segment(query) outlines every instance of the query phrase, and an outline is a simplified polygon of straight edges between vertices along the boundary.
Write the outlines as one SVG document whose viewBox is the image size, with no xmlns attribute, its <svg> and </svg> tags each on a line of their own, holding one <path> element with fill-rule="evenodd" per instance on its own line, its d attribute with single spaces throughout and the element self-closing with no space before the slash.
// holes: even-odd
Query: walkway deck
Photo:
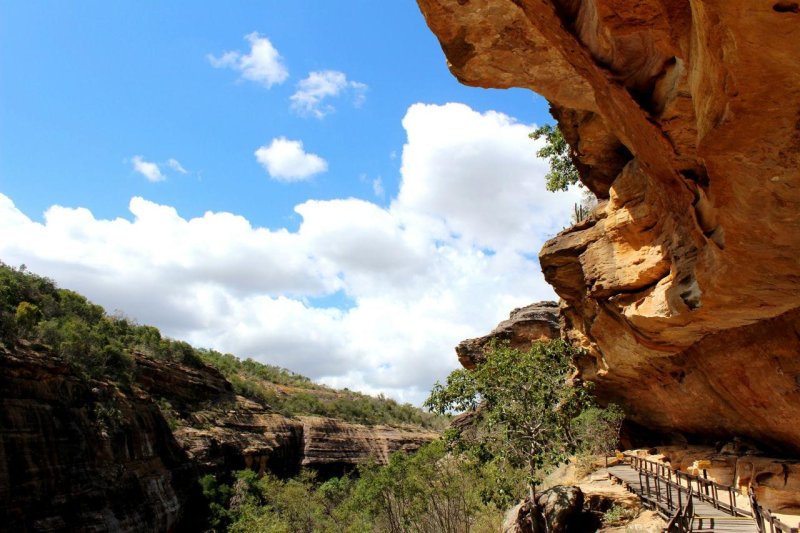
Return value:
<svg viewBox="0 0 800 533">
<path fill-rule="evenodd" d="M 675 509 L 686 503 L 687 492 L 680 491 L 673 485 L 661 481 L 656 488 L 658 480 L 654 477 L 643 476 L 629 464 L 619 464 L 608 468 L 609 474 L 618 479 L 663 515 L 668 517 L 674 514 Z M 693 496 L 693 501 L 695 516 L 692 531 L 744 533 L 758 533 L 758 529 L 754 520 L 749 517 L 735 517 L 730 513 L 713 505 L 697 496 Z"/>
</svg>

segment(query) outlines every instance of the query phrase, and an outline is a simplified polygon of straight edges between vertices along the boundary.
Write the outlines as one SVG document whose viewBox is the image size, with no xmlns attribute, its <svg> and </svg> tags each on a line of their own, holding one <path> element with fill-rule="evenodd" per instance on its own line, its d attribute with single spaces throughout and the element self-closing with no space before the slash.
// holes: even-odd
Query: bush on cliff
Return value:
<svg viewBox="0 0 800 533">
<path fill-rule="evenodd" d="M 551 125 L 544 125 L 530 133 L 529 137 L 536 140 L 544 137 L 544 146 L 536 152 L 537 157 L 548 159 L 551 168 L 545 176 L 547 190 L 552 192 L 559 191 L 566 191 L 570 186 L 579 182 L 579 173 L 572 159 L 571 148 L 564 138 L 560 129 Z"/>
</svg>

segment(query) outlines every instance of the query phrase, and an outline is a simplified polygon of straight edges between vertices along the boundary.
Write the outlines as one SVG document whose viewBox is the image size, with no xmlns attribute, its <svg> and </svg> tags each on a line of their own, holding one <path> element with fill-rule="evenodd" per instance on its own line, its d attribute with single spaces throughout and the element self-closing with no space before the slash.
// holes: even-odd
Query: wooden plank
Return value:
<svg viewBox="0 0 800 533">
<path fill-rule="evenodd" d="M 667 479 L 660 477 L 657 490 L 655 480 L 655 470 L 649 478 L 628 465 L 621 464 L 608 467 L 607 472 L 624 484 L 633 492 L 652 505 L 658 506 L 664 515 L 672 516 L 677 508 L 679 500 L 677 488 L 668 484 Z M 694 519 L 694 530 L 701 531 L 723 533 L 759 533 L 755 523 L 752 519 L 735 518 L 723 508 L 717 508 L 711 503 L 702 499 L 695 494 L 692 499 L 695 515 L 702 518 L 703 528 L 699 530 L 700 520 Z M 667 505 L 668 493 L 673 505 L 672 509 Z M 687 492 L 682 492 L 680 500 L 685 502 Z M 661 495 L 661 501 L 657 500 L 657 495 Z M 712 530 L 711 524 L 712 517 L 714 525 Z"/>
</svg>

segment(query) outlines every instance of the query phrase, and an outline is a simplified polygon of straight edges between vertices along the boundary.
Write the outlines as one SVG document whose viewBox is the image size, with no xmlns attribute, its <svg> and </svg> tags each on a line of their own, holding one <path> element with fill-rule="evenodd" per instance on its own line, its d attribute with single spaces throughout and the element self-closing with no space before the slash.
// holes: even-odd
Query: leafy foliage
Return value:
<svg viewBox="0 0 800 533">
<path fill-rule="evenodd" d="M 493 475 L 475 458 L 451 455 L 443 441 L 437 441 L 422 448 L 413 456 L 401 452 L 391 455 L 388 466 L 363 465 L 357 477 L 334 478 L 320 484 L 308 471 L 289 481 L 267 476 L 260 479 L 251 471 L 238 472 L 232 488 L 222 489 L 213 478 L 203 480 L 204 492 L 216 514 L 213 522 L 215 529 L 226 526 L 234 532 L 270 531 L 279 532 L 381 532 L 456 533 L 497 531 L 502 515 L 495 501 L 499 501 L 504 505 L 517 499 L 524 488 L 520 486 L 511 498 L 496 498 L 492 488 Z M 221 495 L 227 495 L 227 501 L 219 505 Z"/>
<path fill-rule="evenodd" d="M 604 409 L 592 406 L 583 411 L 574 421 L 574 432 L 583 452 L 594 455 L 603 455 L 605 459 L 614 453 L 618 445 L 621 428 L 625 417 L 623 410 L 615 404 L 610 404 Z"/>
<path fill-rule="evenodd" d="M 626 508 L 618 505 L 615 505 L 603 514 L 602 522 L 604 527 L 611 527 L 618 526 L 631 521 L 637 516 L 638 512 L 635 510 Z"/>
<path fill-rule="evenodd" d="M 579 182 L 579 173 L 573 162 L 571 155 L 571 148 L 564 138 L 559 128 L 551 125 L 545 125 L 538 128 L 528 135 L 531 139 L 537 139 L 544 137 L 545 145 L 537 151 L 536 156 L 549 159 L 550 169 L 545 177 L 547 190 L 553 192 L 561 190 L 566 191 L 572 185 Z"/>
<path fill-rule="evenodd" d="M 480 418 L 485 430 L 469 437 L 462 432 L 451 433 L 450 437 L 457 445 L 525 468 L 531 496 L 546 469 L 562 462 L 576 449 L 577 442 L 573 430 L 574 420 L 590 403 L 587 388 L 579 386 L 571 386 L 568 380 L 572 359 L 579 353 L 561 339 L 548 342 L 535 342 L 528 351 L 520 351 L 505 345 L 495 345 L 484 362 L 471 371 L 455 370 L 447 379 L 446 385 L 436 384 L 425 404 L 435 412 L 476 409 L 480 403 Z"/>
</svg>

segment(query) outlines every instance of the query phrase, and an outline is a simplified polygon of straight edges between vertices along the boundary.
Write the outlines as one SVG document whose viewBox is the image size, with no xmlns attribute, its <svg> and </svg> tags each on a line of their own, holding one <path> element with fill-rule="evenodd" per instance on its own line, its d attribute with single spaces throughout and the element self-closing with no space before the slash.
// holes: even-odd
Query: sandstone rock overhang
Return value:
<svg viewBox="0 0 800 533">
<path fill-rule="evenodd" d="M 438 37 L 454 75 L 465 84 L 482 87 L 524 87 L 543 94 L 575 154 L 582 181 L 603 200 L 588 221 L 562 232 L 544 246 L 539 257 L 545 276 L 565 303 L 566 335 L 593 355 L 581 364 L 582 377 L 595 381 L 599 397 L 623 403 L 633 420 L 651 428 L 723 437 L 737 434 L 754 438 L 786 453 L 800 453 L 800 179 L 800 16 L 796 2 L 737 0 L 641 0 L 417 0 L 429 26 Z"/>
</svg>

